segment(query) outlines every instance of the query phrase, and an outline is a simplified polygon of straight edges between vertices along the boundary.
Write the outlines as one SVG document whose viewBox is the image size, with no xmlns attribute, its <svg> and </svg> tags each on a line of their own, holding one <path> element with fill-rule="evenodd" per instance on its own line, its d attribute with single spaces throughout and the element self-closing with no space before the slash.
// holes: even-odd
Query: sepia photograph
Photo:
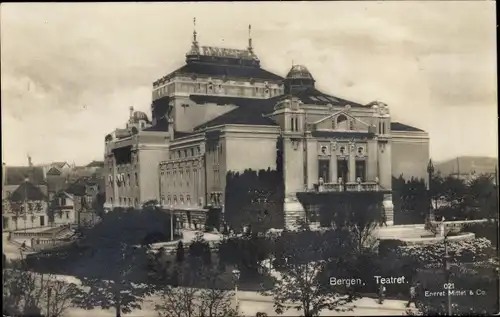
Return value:
<svg viewBox="0 0 500 317">
<path fill-rule="evenodd" d="M 404 316 L 488 316 L 500 313 L 498 169 L 497 46 L 496 2 L 492 1 L 271 1 L 263 2 L 185 2 L 1 3 L 0 12 L 2 157 L 3 317 L 85 317 Z"/>
</svg>

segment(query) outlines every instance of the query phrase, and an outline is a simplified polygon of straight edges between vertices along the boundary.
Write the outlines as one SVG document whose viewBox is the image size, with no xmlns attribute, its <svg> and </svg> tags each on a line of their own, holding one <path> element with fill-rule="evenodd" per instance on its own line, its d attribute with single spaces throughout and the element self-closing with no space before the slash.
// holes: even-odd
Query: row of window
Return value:
<svg viewBox="0 0 500 317">
<path fill-rule="evenodd" d="M 139 203 L 138 199 L 136 198 L 133 200 L 134 204 L 132 204 L 132 198 L 128 197 L 119 197 L 118 200 L 119 205 L 124 206 L 131 206 L 129 207 L 137 206 Z M 113 204 L 114 202 L 114 198 L 112 197 L 109 198 L 109 203 Z"/>
<path fill-rule="evenodd" d="M 168 195 L 166 200 L 165 201 L 165 196 L 162 195 L 160 200 L 162 205 L 172 205 L 191 205 L 196 202 L 191 201 L 191 195 L 187 194 L 186 195 L 180 194 L 179 196 L 175 195 Z"/>
<path fill-rule="evenodd" d="M 43 211 L 43 204 L 40 202 L 32 203 L 34 202 L 30 202 L 26 203 L 26 205 L 28 212 L 41 211 Z M 23 203 L 12 203 L 10 207 L 11 207 L 12 210 L 17 211 L 24 212 L 25 208 L 25 204 Z"/>
<path fill-rule="evenodd" d="M 192 157 L 193 157 L 196 155 L 200 155 L 201 151 L 201 148 L 198 146 L 199 147 L 186 149 L 174 151 L 170 151 L 169 156 L 169 160 L 178 159 Z"/>
<path fill-rule="evenodd" d="M 169 171 L 164 172 L 163 169 L 160 173 L 160 185 L 162 189 L 165 184 L 169 189 L 170 185 L 174 188 L 181 187 L 185 185 L 188 186 L 192 183 L 196 184 L 199 176 L 198 172 L 199 170 L 195 168 L 192 171 L 188 168 L 184 169 Z"/>
<path fill-rule="evenodd" d="M 328 150 L 327 146 L 322 146 L 321 149 L 321 155 L 328 155 Z M 345 146 L 341 146 L 339 149 L 340 156 L 341 155 L 345 155 L 347 154 Z M 357 150 L 357 154 L 361 156 L 364 155 L 364 148 L 362 147 L 358 147 Z M 335 149 L 336 148 L 332 148 L 333 152 Z"/>
<path fill-rule="evenodd" d="M 250 92 L 249 88 L 245 87 L 209 83 L 205 84 L 198 83 L 196 86 L 191 84 L 177 84 L 182 86 L 178 89 L 184 92 L 191 93 L 202 93 L 211 94 L 215 93 L 219 94 L 242 95 L 248 95 L 248 92 Z M 280 89 L 272 89 L 268 87 L 253 87 L 253 93 L 249 95 L 258 96 L 275 96 L 280 94 Z M 168 85 L 158 89 L 153 92 L 153 98 L 156 99 L 173 94 L 174 92 L 174 85 Z"/>
<path fill-rule="evenodd" d="M 125 174 L 121 173 L 123 174 L 117 174 L 116 177 L 116 182 L 119 187 L 126 186 L 131 187 L 132 185 L 132 180 L 131 175 L 129 172 L 125 177 Z M 134 173 L 134 185 L 139 187 L 139 183 L 138 172 Z M 110 175 L 108 177 L 108 181 L 111 186 L 113 183 L 113 177 L 114 176 Z"/>
<path fill-rule="evenodd" d="M 11 218 L 13 223 L 13 228 L 9 228 L 9 217 L 5 217 L 4 215 L 3 220 L 3 229 L 18 229 L 18 224 L 16 224 L 19 218 L 16 216 L 12 216 Z M 45 226 L 45 216 L 39 216 L 40 222 L 40 226 Z M 30 221 L 31 219 L 31 226 L 33 227 L 34 222 L 35 224 L 36 218 L 38 216 L 31 216 Z M 23 216 L 19 219 L 21 219 L 26 222 L 28 218 L 25 216 Z"/>
</svg>

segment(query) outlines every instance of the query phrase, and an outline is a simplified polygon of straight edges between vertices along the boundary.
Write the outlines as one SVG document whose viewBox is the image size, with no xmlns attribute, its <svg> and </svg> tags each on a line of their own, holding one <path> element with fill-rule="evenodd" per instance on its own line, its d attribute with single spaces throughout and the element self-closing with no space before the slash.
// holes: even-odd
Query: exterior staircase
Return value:
<svg viewBox="0 0 500 317">
<path fill-rule="evenodd" d="M 416 239 L 434 237 L 434 234 L 424 228 L 424 224 L 416 224 L 414 225 L 399 225 L 383 227 L 378 227 L 375 231 L 375 235 L 380 239 L 397 239 L 401 240 L 412 239 Z"/>
</svg>

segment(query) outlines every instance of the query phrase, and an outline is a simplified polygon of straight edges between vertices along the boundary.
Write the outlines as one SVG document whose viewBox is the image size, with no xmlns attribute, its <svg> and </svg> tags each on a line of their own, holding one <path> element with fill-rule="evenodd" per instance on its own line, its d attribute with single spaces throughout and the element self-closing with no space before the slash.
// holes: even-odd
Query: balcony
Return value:
<svg viewBox="0 0 500 317">
<path fill-rule="evenodd" d="M 343 191 L 351 192 L 374 191 L 378 191 L 385 190 L 379 184 L 378 182 L 362 182 L 356 183 L 352 182 L 348 183 L 323 183 L 319 182 L 321 183 L 314 184 L 314 188 L 306 190 L 309 192 L 345 192 Z"/>
</svg>

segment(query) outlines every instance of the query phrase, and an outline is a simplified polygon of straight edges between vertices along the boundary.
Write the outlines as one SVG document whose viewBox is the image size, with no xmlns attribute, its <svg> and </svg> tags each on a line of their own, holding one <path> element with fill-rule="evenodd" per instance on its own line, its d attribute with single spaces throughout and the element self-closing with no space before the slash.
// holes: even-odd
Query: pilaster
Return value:
<svg viewBox="0 0 500 317">
<path fill-rule="evenodd" d="M 368 140 L 367 145 L 367 181 L 375 181 L 376 177 L 379 177 L 377 167 L 378 154 L 377 145 L 377 141 L 374 139 L 370 140 Z"/>
<path fill-rule="evenodd" d="M 337 183 L 338 181 L 338 169 L 337 167 L 338 161 L 336 153 L 337 149 L 337 145 L 336 141 L 331 141 L 330 148 L 330 173 L 331 183 Z"/>
<path fill-rule="evenodd" d="M 355 154 L 355 147 L 354 143 L 350 143 L 349 146 L 349 157 L 348 161 L 349 167 L 349 180 L 348 178 L 347 182 L 354 182 L 356 181 L 355 177 L 356 173 Z"/>
</svg>

